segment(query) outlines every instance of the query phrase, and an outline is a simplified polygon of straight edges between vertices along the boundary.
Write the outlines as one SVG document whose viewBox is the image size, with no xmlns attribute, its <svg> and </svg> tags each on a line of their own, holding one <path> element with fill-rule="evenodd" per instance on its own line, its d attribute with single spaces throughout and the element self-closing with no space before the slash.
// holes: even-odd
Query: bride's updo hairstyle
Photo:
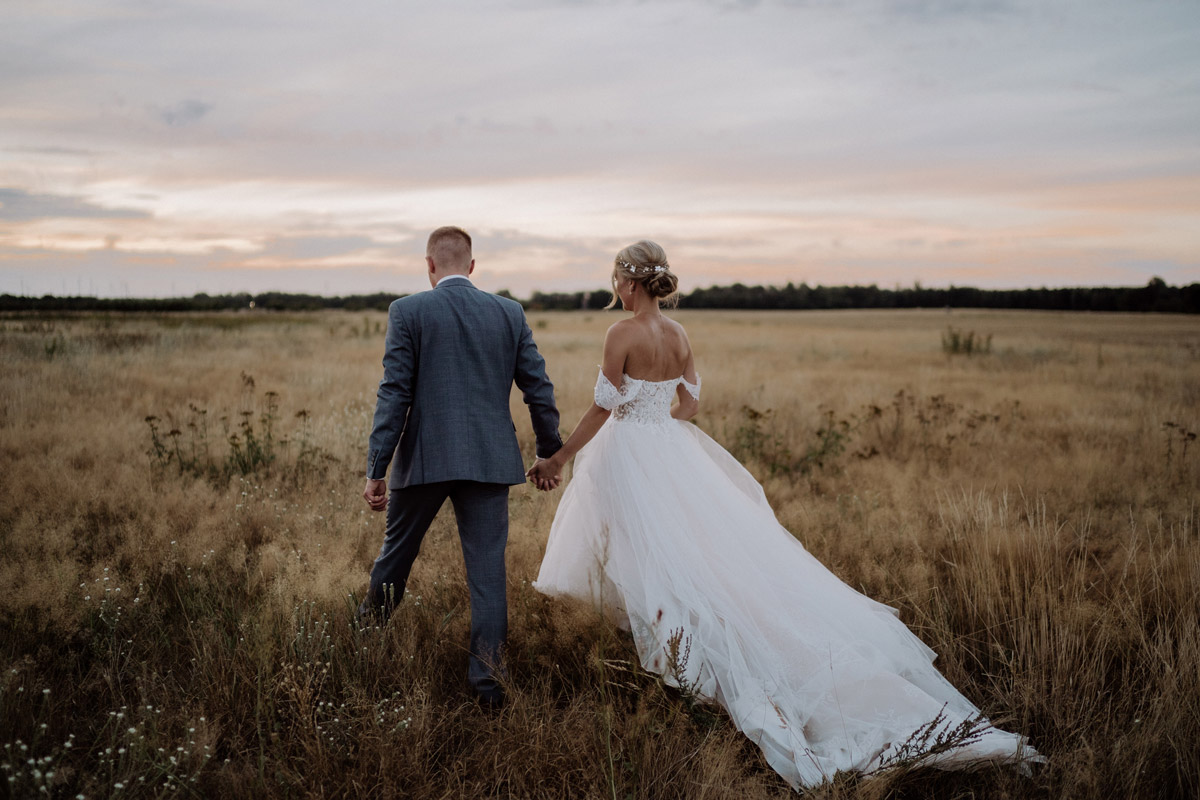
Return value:
<svg viewBox="0 0 1200 800">
<path fill-rule="evenodd" d="M 614 308 L 618 301 L 618 295 L 615 290 L 618 277 L 630 279 L 641 285 L 650 297 L 666 300 L 665 305 L 672 306 L 678 302 L 678 298 L 675 294 L 678 284 L 678 279 L 671 270 L 664 249 L 653 241 L 641 240 L 624 248 L 616 255 L 612 277 L 614 292 L 610 302 L 606 308 Z"/>
</svg>

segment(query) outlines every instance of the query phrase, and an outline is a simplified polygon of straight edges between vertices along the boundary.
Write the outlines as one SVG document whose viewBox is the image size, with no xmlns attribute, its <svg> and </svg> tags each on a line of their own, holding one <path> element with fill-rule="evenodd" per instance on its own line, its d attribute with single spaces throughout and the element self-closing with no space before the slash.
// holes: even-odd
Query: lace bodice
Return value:
<svg viewBox="0 0 1200 800">
<path fill-rule="evenodd" d="M 612 419 L 643 424 L 662 424 L 670 419 L 671 402 L 680 383 L 694 398 L 699 399 L 700 377 L 694 385 L 682 377 L 660 381 L 651 381 L 635 379 L 627 375 L 622 375 L 622 385 L 618 390 L 601 371 L 598 377 L 594 393 L 595 404 L 613 412 Z"/>
</svg>

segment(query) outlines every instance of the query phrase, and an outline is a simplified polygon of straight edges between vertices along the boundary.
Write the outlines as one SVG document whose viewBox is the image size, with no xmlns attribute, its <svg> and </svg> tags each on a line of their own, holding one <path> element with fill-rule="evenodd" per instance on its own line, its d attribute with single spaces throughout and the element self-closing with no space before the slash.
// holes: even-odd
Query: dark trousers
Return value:
<svg viewBox="0 0 1200 800">
<path fill-rule="evenodd" d="M 508 531 L 508 485 L 463 480 L 425 484 L 390 490 L 387 511 L 387 526 L 384 542 L 372 569 L 368 594 L 360 609 L 360 614 L 380 614 L 385 618 L 402 598 L 411 569 L 427 530 L 447 497 L 452 501 L 461 542 L 470 594 L 471 614 L 469 681 L 477 692 L 487 697 L 501 691 L 498 680 L 503 674 L 501 660 L 507 632 L 505 553 Z"/>
</svg>

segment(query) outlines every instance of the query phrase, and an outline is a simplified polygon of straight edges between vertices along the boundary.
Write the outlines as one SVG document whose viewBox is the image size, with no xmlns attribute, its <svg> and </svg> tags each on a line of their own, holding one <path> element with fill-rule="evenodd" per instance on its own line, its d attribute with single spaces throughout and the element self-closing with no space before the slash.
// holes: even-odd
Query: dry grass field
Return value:
<svg viewBox="0 0 1200 800">
<path fill-rule="evenodd" d="M 19 797 L 783 798 L 793 794 L 719 712 L 694 704 L 638 669 L 630 640 L 589 609 L 543 598 L 531 589 L 559 495 L 513 488 L 509 554 L 511 703 L 497 716 L 476 707 L 465 684 L 467 596 L 452 516 L 446 509 L 426 539 L 404 603 L 387 628 L 358 630 L 350 620 L 383 531 L 361 499 L 364 453 L 380 368 L 384 314 L 217 315 L 10 317 L 0 320 L 0 795 Z M 889 605 L 938 653 L 942 672 L 999 724 L 1027 734 L 1050 761 L 1030 778 L 995 769 L 960 775 L 905 768 L 867 780 L 846 776 L 810 794 L 822 798 L 1193 798 L 1200 795 L 1200 441 L 1200 319 L 1193 317 L 923 311 L 796 313 L 682 312 L 705 384 L 699 424 L 759 475 L 782 523 L 843 580 Z M 615 314 L 532 314 L 568 430 L 589 402 L 603 333 Z M 987 352 L 951 353 L 948 328 L 984 337 Z M 513 410 L 524 449 L 533 448 L 528 419 L 517 396 Z"/>
</svg>

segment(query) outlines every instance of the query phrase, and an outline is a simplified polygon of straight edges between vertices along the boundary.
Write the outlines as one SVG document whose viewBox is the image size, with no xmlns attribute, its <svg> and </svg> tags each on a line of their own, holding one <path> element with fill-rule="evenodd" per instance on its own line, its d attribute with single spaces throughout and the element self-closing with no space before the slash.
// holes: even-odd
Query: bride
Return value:
<svg viewBox="0 0 1200 800">
<path fill-rule="evenodd" d="M 775 518 L 758 483 L 730 454 L 688 421 L 697 413 L 701 382 L 684 327 L 661 313 L 660 302 L 674 294 L 677 283 L 661 246 L 641 240 L 617 253 L 613 275 L 614 295 L 632 315 L 609 328 L 592 404 L 558 454 L 536 463 L 528 475 L 541 490 L 558 485 L 565 462 L 578 453 L 573 476 L 558 507 L 535 588 L 545 593 L 583 598 L 603 607 L 632 632 L 642 666 L 694 695 L 719 702 L 739 728 L 761 748 L 769 764 L 795 788 L 813 786 L 831 779 L 839 771 L 873 772 L 904 761 L 961 770 L 989 763 L 1010 763 L 1027 770 L 1027 762 L 1044 760 L 1020 736 L 997 729 L 931 665 L 935 654 L 898 620 L 895 610 L 854 591 L 818 562 Z"/>
</svg>

